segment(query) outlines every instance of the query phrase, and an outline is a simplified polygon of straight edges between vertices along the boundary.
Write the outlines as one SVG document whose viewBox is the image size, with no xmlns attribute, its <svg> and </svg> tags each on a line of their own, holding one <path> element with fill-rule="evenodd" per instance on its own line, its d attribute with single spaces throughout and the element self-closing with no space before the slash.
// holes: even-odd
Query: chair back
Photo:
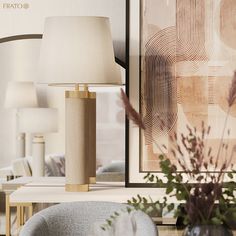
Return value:
<svg viewBox="0 0 236 236">
<path fill-rule="evenodd" d="M 100 202 L 92 201 L 90 202 L 80 202 L 64 203 L 53 206 L 43 210 L 39 212 L 29 219 L 23 227 L 20 233 L 20 236 L 87 236 L 91 232 L 91 228 L 95 224 L 100 226 L 106 223 L 106 219 L 110 219 L 108 218 L 116 212 L 122 212 L 121 208 L 125 211 L 128 205 L 124 204 L 109 202 Z M 157 236 L 156 227 L 150 218 L 143 212 L 139 212 L 135 219 L 135 224 L 137 228 L 137 232 L 139 232 L 142 234 L 135 234 L 138 236 L 147 236 Z"/>
</svg>

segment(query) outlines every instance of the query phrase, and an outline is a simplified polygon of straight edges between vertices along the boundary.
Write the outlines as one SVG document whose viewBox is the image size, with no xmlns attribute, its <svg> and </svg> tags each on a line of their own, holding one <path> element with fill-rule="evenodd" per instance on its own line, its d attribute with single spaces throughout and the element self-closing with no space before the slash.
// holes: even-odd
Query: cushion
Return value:
<svg viewBox="0 0 236 236">
<path fill-rule="evenodd" d="M 45 159 L 45 176 L 65 176 L 65 159 L 64 154 L 49 154 L 51 155 L 47 155 Z"/>
<path fill-rule="evenodd" d="M 122 161 L 118 162 L 114 162 L 107 165 L 103 167 L 101 167 L 97 170 L 97 174 L 100 174 L 106 172 L 116 172 L 125 173 L 125 161 Z"/>
<path fill-rule="evenodd" d="M 45 176 L 65 176 L 65 159 L 64 154 L 49 154 L 51 155 L 46 155 L 45 160 Z M 33 158 L 32 156 L 28 156 L 24 158 L 19 158 L 13 161 L 12 162 L 13 175 L 24 176 L 31 176 L 32 174 L 32 166 Z"/>
<path fill-rule="evenodd" d="M 28 160 L 25 158 L 20 158 L 16 159 L 11 162 L 12 164 L 12 169 L 13 175 L 18 176 L 31 176 L 31 168 L 30 168 Z"/>
</svg>

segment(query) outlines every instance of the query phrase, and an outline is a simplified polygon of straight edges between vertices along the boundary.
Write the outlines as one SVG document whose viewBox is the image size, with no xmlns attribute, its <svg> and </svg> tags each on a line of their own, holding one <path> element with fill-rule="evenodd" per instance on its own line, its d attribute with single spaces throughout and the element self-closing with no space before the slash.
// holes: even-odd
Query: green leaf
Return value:
<svg viewBox="0 0 236 236">
<path fill-rule="evenodd" d="M 133 203 L 137 203 L 137 199 L 133 197 L 132 198 Z"/>
<path fill-rule="evenodd" d="M 143 202 L 144 204 L 148 203 L 148 201 L 144 196 L 143 198 Z"/>
<path fill-rule="evenodd" d="M 167 208 L 170 213 L 174 208 L 175 206 L 173 203 L 169 205 L 168 204 Z"/>
<path fill-rule="evenodd" d="M 215 217 L 214 216 L 211 220 L 212 224 L 217 225 L 219 225 L 223 223 L 219 218 Z"/>
<path fill-rule="evenodd" d="M 188 225 L 189 223 L 189 219 L 186 217 L 184 217 L 183 223 L 184 225 Z"/>
<path fill-rule="evenodd" d="M 166 194 L 168 194 L 172 192 L 173 190 L 173 185 L 168 185 L 166 189 Z"/>
<path fill-rule="evenodd" d="M 115 215 L 118 216 L 119 216 L 119 213 L 118 212 L 114 212 Z"/>
<path fill-rule="evenodd" d="M 175 181 L 179 183 L 182 182 L 183 178 L 181 174 L 182 173 L 178 174 L 177 174 L 175 178 L 177 180 Z"/>
<path fill-rule="evenodd" d="M 111 226 L 112 222 L 111 220 L 107 219 L 106 221 L 109 226 Z"/>
<path fill-rule="evenodd" d="M 199 182 L 201 182 L 204 178 L 205 177 L 201 175 L 199 176 L 198 176 L 196 180 Z"/>
<path fill-rule="evenodd" d="M 150 173 L 147 173 L 144 177 L 144 179 L 148 179 L 150 175 Z"/>
<path fill-rule="evenodd" d="M 137 195 L 139 202 L 142 202 L 142 199 L 140 195 L 139 194 Z"/>
<path fill-rule="evenodd" d="M 233 174 L 231 172 L 227 172 L 229 173 L 227 174 L 230 179 L 233 179 Z"/>
<path fill-rule="evenodd" d="M 129 213 L 133 210 L 131 208 L 127 207 L 127 212 Z"/>
<path fill-rule="evenodd" d="M 181 193 L 176 193 L 176 199 L 180 201 L 183 200 L 187 200 L 185 198 L 185 194 Z"/>
<path fill-rule="evenodd" d="M 154 180 L 154 175 L 150 175 L 148 179 L 149 182 L 153 182 Z"/>
</svg>

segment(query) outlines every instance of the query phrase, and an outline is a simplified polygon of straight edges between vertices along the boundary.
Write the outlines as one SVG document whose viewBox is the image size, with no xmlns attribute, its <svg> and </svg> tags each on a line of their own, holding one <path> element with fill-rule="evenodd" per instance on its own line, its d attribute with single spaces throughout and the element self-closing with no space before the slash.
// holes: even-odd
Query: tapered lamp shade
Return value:
<svg viewBox="0 0 236 236">
<path fill-rule="evenodd" d="M 109 19 L 105 17 L 76 16 L 66 17 L 61 16 L 59 17 L 51 17 L 46 19 L 45 23 L 42 43 L 39 64 L 39 78 L 37 82 L 55 85 L 60 84 L 78 84 L 117 85 L 122 83 L 119 68 L 115 62 Z"/>
<path fill-rule="evenodd" d="M 9 82 L 7 87 L 5 101 L 5 107 L 8 108 L 17 108 L 33 107 L 37 107 L 38 105 L 36 90 L 36 89 L 33 82 L 25 82 L 19 81 L 21 82 L 15 81 L 11 81 L 13 82 Z"/>
<path fill-rule="evenodd" d="M 42 134 L 46 133 L 57 132 L 58 126 L 58 118 L 57 109 L 51 108 L 24 108 L 26 109 L 21 109 L 19 112 L 19 128 L 20 132 L 31 133 L 38 133 Z"/>
</svg>

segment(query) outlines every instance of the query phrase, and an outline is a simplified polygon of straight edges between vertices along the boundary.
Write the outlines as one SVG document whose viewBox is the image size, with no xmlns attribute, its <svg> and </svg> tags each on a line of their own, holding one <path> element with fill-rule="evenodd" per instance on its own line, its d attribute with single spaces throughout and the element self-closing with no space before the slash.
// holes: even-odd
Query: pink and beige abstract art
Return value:
<svg viewBox="0 0 236 236">
<path fill-rule="evenodd" d="M 156 147 L 163 145 L 167 146 L 166 154 L 174 161 L 176 161 L 171 154 L 172 143 L 169 137 L 175 133 L 186 133 L 186 125 L 201 131 L 202 120 L 206 126 L 211 125 L 211 132 L 206 141 L 206 145 L 211 146 L 216 153 L 220 140 L 227 111 L 227 95 L 233 72 L 236 68 L 236 0 L 141 0 L 141 54 L 140 103 L 141 113 L 145 121 L 146 129 L 141 135 L 140 171 L 159 171 L 158 157 L 160 150 Z M 230 135 L 224 135 L 229 147 L 236 143 L 236 104 L 231 110 L 226 129 L 230 129 Z M 226 157 L 221 157 L 222 162 Z"/>
</svg>

